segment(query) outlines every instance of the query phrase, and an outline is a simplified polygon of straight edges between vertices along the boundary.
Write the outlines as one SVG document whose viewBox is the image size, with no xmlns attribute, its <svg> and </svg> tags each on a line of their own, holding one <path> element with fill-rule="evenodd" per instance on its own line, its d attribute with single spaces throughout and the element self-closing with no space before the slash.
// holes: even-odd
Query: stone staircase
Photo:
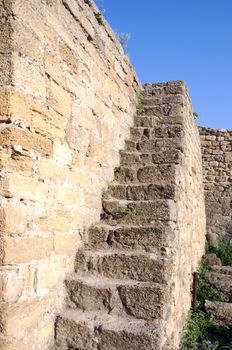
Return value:
<svg viewBox="0 0 232 350">
<path fill-rule="evenodd" d="M 175 235 L 176 219 L 176 170 L 182 159 L 183 153 L 181 140 L 182 134 L 182 127 L 177 109 L 182 104 L 183 82 L 171 82 L 166 84 L 145 85 L 143 93 L 144 99 L 144 107 L 142 112 L 136 116 L 134 125 L 131 129 L 131 136 L 121 154 L 120 167 L 116 168 L 114 181 L 103 195 L 102 205 L 103 209 L 100 223 L 90 229 L 88 240 L 82 249 L 78 251 L 75 262 L 75 273 L 66 280 L 68 299 L 66 310 L 56 319 L 56 347 L 60 350 L 149 350 L 173 349 L 171 342 L 173 327 L 169 322 L 172 318 L 173 310 L 173 296 L 175 289 L 173 282 L 173 275 L 175 267 L 174 258 L 178 241 Z"/>
</svg>

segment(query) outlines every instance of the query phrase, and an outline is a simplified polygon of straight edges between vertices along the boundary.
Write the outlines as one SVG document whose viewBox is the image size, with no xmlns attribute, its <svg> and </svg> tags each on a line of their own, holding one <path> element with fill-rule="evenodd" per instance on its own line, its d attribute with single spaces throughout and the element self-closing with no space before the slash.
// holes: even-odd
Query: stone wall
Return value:
<svg viewBox="0 0 232 350">
<path fill-rule="evenodd" d="M 207 223 L 207 231 L 208 237 L 213 245 L 215 240 L 219 235 L 220 237 L 227 236 L 232 238 L 232 157 L 232 130 L 220 130 L 200 127 L 199 130 L 201 139 L 203 163 L 203 169 L 205 192 L 206 211 Z"/>
<path fill-rule="evenodd" d="M 165 83 L 144 85 L 144 107 L 142 112 L 137 115 L 125 148 L 121 153 L 120 167 L 116 168 L 114 180 L 108 189 L 106 198 L 103 199 L 103 211 L 100 222 L 89 230 L 89 239 L 85 246 L 77 254 L 74 273 L 66 279 L 68 294 L 66 307 L 58 318 L 56 325 L 56 339 L 57 349 L 100 349 L 173 350 L 178 348 L 181 335 L 191 303 L 191 288 L 193 280 L 193 272 L 197 270 L 199 261 L 204 251 L 205 239 L 205 213 L 200 140 L 186 86 L 181 80 Z"/>
<path fill-rule="evenodd" d="M 136 106 L 138 83 L 134 72 L 128 60 L 107 23 L 99 24 L 95 16 L 98 10 L 90 0 L 0 0 L 0 141 L 1 145 L 0 154 L 1 173 L 0 182 L 0 266 L 0 300 L 1 304 L 0 319 L 0 349 L 9 350 L 44 350 L 53 346 L 54 333 L 54 317 L 62 305 L 64 297 L 63 281 L 65 274 L 73 269 L 73 259 L 87 228 L 94 222 L 98 221 L 101 208 L 101 190 L 112 180 L 113 168 L 119 163 L 119 150 L 123 148 L 125 138 L 127 138 Z"/>
<path fill-rule="evenodd" d="M 167 148 L 170 157 L 174 154 L 173 148 L 177 148 L 180 152 L 180 157 L 176 160 L 175 171 L 175 189 L 174 204 L 176 219 L 173 226 L 173 239 L 170 246 L 173 256 L 173 260 L 170 264 L 170 270 L 172 270 L 172 278 L 170 281 L 171 288 L 168 300 L 169 306 L 169 313 L 166 321 L 167 339 L 171 339 L 167 344 L 167 349 L 172 350 L 178 348 L 180 341 L 184 325 L 191 306 L 192 295 L 191 290 L 193 279 L 193 272 L 197 270 L 199 262 L 204 252 L 206 229 L 204 194 L 202 170 L 201 145 L 198 130 L 193 115 L 192 107 L 187 88 L 183 82 L 176 85 L 179 90 L 177 95 L 174 95 L 177 91 L 173 92 L 173 97 L 168 99 L 169 104 L 163 107 L 167 116 L 162 120 L 166 128 L 166 133 L 163 140 L 159 140 L 160 147 Z M 172 132 L 173 125 L 176 125 L 176 132 Z"/>
</svg>

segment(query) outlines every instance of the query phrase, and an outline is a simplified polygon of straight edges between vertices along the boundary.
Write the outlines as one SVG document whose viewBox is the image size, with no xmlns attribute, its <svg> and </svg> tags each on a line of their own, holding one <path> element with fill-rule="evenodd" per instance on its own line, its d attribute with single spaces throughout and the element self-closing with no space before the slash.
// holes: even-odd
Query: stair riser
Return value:
<svg viewBox="0 0 232 350">
<path fill-rule="evenodd" d="M 121 184 L 134 184 L 136 183 L 162 185 L 167 185 L 171 184 L 175 182 L 175 174 L 176 170 L 175 165 L 170 164 L 166 165 L 156 165 L 140 167 L 136 165 L 134 167 L 122 166 L 115 170 L 115 181 Z"/>
<path fill-rule="evenodd" d="M 125 229 L 109 230 L 100 227 L 92 228 L 89 233 L 88 248 L 91 249 L 107 249 L 130 250 L 144 251 L 165 254 L 168 247 L 173 243 L 175 238 L 173 229 L 168 226 L 165 226 L 162 222 L 157 222 L 154 228 L 144 228 L 140 227 L 136 228 L 131 228 L 129 227 Z"/>
<path fill-rule="evenodd" d="M 101 275 L 105 277 L 119 279 L 130 279 L 139 281 L 150 282 L 164 283 L 168 282 L 170 278 L 171 268 L 170 263 L 168 264 L 165 260 L 160 257 L 158 261 L 148 257 L 137 255 L 131 255 L 117 254 L 98 256 L 99 255 L 92 256 L 88 256 L 80 251 L 77 255 L 75 262 L 75 272 L 81 272 L 91 274 L 98 276 Z"/>
<path fill-rule="evenodd" d="M 150 320 L 164 317 L 165 309 L 164 305 L 166 300 L 166 293 L 162 288 L 137 286 L 128 286 L 124 285 L 99 287 L 86 284 L 84 282 L 75 280 L 68 280 L 66 284 L 69 297 L 74 306 L 84 311 L 102 311 L 114 315 L 119 315 L 132 316 L 139 319 Z"/>
<path fill-rule="evenodd" d="M 133 153 L 125 152 L 120 155 L 121 160 L 120 162 L 121 166 L 136 166 L 136 165 L 140 167 L 143 165 L 143 166 L 155 164 L 178 164 L 181 162 L 182 154 L 179 150 L 175 149 L 172 150 L 155 152 L 157 153 L 154 154 L 148 153 L 143 154 L 134 152 Z"/>
<path fill-rule="evenodd" d="M 81 350 L 133 350 L 137 349 L 142 350 L 161 350 L 162 346 L 160 340 L 161 336 L 151 331 L 150 334 L 145 334 L 141 332 L 133 333 L 128 330 L 116 331 L 102 327 L 91 329 L 83 323 L 76 323 L 67 319 L 59 317 L 56 323 L 56 344 L 57 350 L 70 350 L 71 348 Z"/>
<path fill-rule="evenodd" d="M 104 212 L 101 217 L 109 224 L 113 224 L 114 222 L 118 224 L 132 224 L 137 225 L 151 224 L 154 220 L 169 221 L 176 221 L 176 212 L 174 202 L 166 200 L 168 201 L 146 201 L 130 202 L 129 204 L 125 204 L 119 201 L 103 201 L 103 208 Z"/>
<path fill-rule="evenodd" d="M 173 138 L 178 138 L 182 137 L 183 133 L 183 129 L 181 125 L 169 124 L 171 125 L 165 125 L 161 124 L 163 125 L 158 125 L 152 128 L 146 127 L 132 127 L 131 130 L 130 140 L 135 142 L 151 140 L 154 140 L 158 138 L 168 138 L 166 139 Z"/>
<path fill-rule="evenodd" d="M 175 187 L 170 185 L 165 186 L 159 185 L 136 185 L 132 186 L 120 185 L 114 185 L 116 186 L 111 186 L 110 185 L 109 190 L 111 197 L 117 199 L 121 200 L 140 201 L 147 200 L 174 199 L 175 197 Z"/>
</svg>

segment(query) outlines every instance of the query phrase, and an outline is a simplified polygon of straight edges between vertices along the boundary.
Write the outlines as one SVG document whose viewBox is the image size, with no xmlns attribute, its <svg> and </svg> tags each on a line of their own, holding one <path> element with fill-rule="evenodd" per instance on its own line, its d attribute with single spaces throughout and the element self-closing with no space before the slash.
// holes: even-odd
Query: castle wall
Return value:
<svg viewBox="0 0 232 350">
<path fill-rule="evenodd" d="M 0 349 L 9 350 L 26 350 L 47 349 L 53 346 L 55 316 L 62 307 L 64 296 L 63 282 L 66 275 L 73 270 L 73 260 L 77 249 L 81 244 L 87 228 L 99 219 L 101 208 L 101 191 L 112 179 L 113 169 L 119 162 L 119 150 L 123 148 L 124 142 L 128 135 L 136 107 L 138 83 L 134 72 L 121 47 L 107 23 L 99 24 L 95 16 L 98 11 L 92 1 L 80 0 L 0 0 L 1 25 L 0 48 L 0 162 L 1 166 L 0 187 L 0 300 L 1 304 L 0 319 Z"/>
<path fill-rule="evenodd" d="M 213 243 L 217 237 L 221 237 L 225 236 L 232 237 L 232 204 L 231 200 L 232 196 L 232 130 L 220 130 L 200 127 L 199 129 L 201 140 L 202 149 L 203 169 L 206 208 L 207 226 L 207 233 L 211 242 Z"/>
<path fill-rule="evenodd" d="M 169 116 L 163 121 L 166 125 L 167 135 L 171 137 L 172 123 L 176 123 L 176 133 L 174 132 L 168 143 L 167 140 L 160 141 L 160 146 L 168 148 L 169 157 L 173 156 L 173 147 L 178 149 L 180 153 L 179 158 L 176 162 L 174 175 L 175 179 L 175 186 L 174 207 L 176 219 L 173 228 L 173 238 L 170 245 L 173 256 L 173 262 L 169 264 L 172 271 L 172 278 L 170 282 L 171 289 L 168 300 L 169 310 L 170 314 L 167 314 L 167 338 L 172 340 L 167 343 L 167 349 L 173 350 L 179 347 L 183 329 L 191 306 L 192 296 L 192 292 L 193 272 L 197 271 L 199 262 L 204 253 L 206 229 L 204 194 L 202 170 L 202 162 L 201 145 L 197 126 L 193 116 L 192 106 L 186 86 L 182 83 L 181 87 L 182 91 L 171 100 L 169 104 Z M 172 331 L 171 336 L 168 333 Z"/>
</svg>

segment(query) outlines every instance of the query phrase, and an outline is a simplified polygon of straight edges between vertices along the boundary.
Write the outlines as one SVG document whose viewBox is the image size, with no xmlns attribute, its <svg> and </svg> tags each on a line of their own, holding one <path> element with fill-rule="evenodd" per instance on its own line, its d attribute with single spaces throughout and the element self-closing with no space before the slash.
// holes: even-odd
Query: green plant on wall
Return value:
<svg viewBox="0 0 232 350">
<path fill-rule="evenodd" d="M 125 53 L 127 46 L 129 39 L 130 41 L 131 35 L 130 33 L 119 33 L 116 31 L 115 33 L 118 40 L 122 47 Z"/>
<path fill-rule="evenodd" d="M 199 114 L 195 112 L 193 112 L 194 119 L 196 120 L 200 118 Z"/>
<path fill-rule="evenodd" d="M 136 107 L 137 113 L 141 113 L 144 107 L 144 98 L 141 92 L 140 91 L 137 95 L 137 105 Z"/>
<path fill-rule="evenodd" d="M 102 14 L 100 12 L 96 12 L 98 13 L 95 13 L 95 17 L 99 25 L 103 25 L 104 23 Z"/>
<path fill-rule="evenodd" d="M 118 212 L 124 215 L 132 214 L 134 213 L 134 209 L 126 206 L 120 205 L 118 205 Z"/>
<path fill-rule="evenodd" d="M 109 189 L 103 188 L 102 193 L 102 199 L 106 199 L 106 200 L 110 198 L 111 196 L 111 190 Z"/>
<path fill-rule="evenodd" d="M 218 243 L 216 247 L 209 246 L 207 250 L 211 253 L 215 253 L 221 260 L 223 265 L 232 266 L 232 243 L 230 240 L 224 239 L 220 239 L 222 240 L 218 240 Z"/>
</svg>

